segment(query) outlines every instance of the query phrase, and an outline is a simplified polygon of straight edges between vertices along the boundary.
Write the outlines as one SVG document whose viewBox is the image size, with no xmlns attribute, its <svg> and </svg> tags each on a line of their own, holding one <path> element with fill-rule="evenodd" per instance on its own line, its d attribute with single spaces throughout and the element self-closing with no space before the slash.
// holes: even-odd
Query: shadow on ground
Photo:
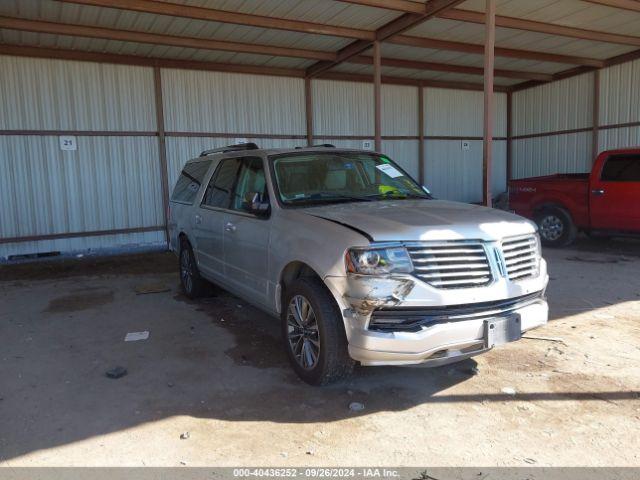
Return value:
<svg viewBox="0 0 640 480">
<path fill-rule="evenodd" d="M 535 400 L 600 400 L 609 401 L 637 399 L 637 392 L 542 392 L 513 396 L 505 394 L 447 394 L 446 389 L 465 381 L 477 373 L 474 360 L 435 369 L 405 368 L 358 368 L 352 378 L 326 388 L 313 388 L 299 381 L 290 368 L 280 340 L 278 322 L 227 293 L 218 290 L 214 296 L 197 302 L 188 301 L 178 291 L 175 258 L 170 253 L 59 264 L 67 274 L 54 266 L 38 264 L 0 267 L 0 276 L 6 283 L 0 298 L 0 337 L 2 341 L 0 376 L 0 460 L 125 429 L 177 415 L 232 421 L 257 421 L 283 423 L 325 423 L 383 412 L 406 410 L 423 403 L 499 402 Z M 586 264 L 610 268 L 609 263 L 593 264 L 595 251 L 582 246 L 578 250 L 553 251 L 551 258 L 587 255 Z M 122 340 L 127 332 L 148 330 L 152 333 L 147 341 L 126 343 Z M 118 364 L 127 368 L 129 374 L 119 379 L 108 379 L 104 372 Z M 622 291 L 618 288 L 619 301 L 638 299 L 633 287 Z M 366 409 L 356 413 L 348 407 L 353 402 L 363 403 Z M 551 272 L 568 282 L 566 267 L 556 273 L 551 262 Z M 140 290 L 152 293 L 157 283 L 157 293 L 137 294 Z M 558 305 L 568 305 L 565 298 L 557 300 Z"/>
</svg>

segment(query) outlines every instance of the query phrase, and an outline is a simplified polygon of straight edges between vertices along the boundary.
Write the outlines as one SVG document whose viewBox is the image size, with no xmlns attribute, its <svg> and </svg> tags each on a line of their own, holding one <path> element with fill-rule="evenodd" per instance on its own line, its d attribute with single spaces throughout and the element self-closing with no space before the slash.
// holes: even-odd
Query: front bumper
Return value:
<svg viewBox="0 0 640 480">
<path fill-rule="evenodd" d="M 548 317 L 548 305 L 543 294 L 548 282 L 546 263 L 542 259 L 539 276 L 515 282 L 500 278 L 487 286 L 465 289 L 437 289 L 409 275 L 401 275 L 382 278 L 368 277 L 328 277 L 324 280 L 342 309 L 351 357 L 363 365 L 413 365 L 436 366 L 459 361 L 490 350 L 492 346 L 487 344 L 486 322 L 508 316 L 518 316 L 521 333 L 546 324 Z M 374 328 L 372 321 L 378 311 L 402 312 L 408 310 L 415 313 L 414 317 L 420 317 L 420 311 L 439 313 L 432 318 L 425 312 L 423 321 L 418 321 L 418 326 L 407 331 L 400 329 L 384 329 Z M 449 317 L 441 311 L 453 306 L 454 313 Z M 501 304 L 509 299 L 515 299 L 508 307 Z M 471 308 L 469 312 L 464 312 L 466 307 Z"/>
<path fill-rule="evenodd" d="M 350 341 L 349 352 L 352 358 L 364 365 L 402 365 L 423 364 L 430 366 L 437 366 L 462 360 L 487 351 L 493 347 L 487 343 L 485 322 L 502 316 L 494 317 L 490 315 L 464 320 L 444 321 L 422 327 L 416 332 L 397 332 L 362 331 Z M 529 305 L 510 311 L 509 316 L 518 315 L 520 322 L 521 333 L 543 325 L 548 321 L 548 304 L 542 297 Z"/>
</svg>

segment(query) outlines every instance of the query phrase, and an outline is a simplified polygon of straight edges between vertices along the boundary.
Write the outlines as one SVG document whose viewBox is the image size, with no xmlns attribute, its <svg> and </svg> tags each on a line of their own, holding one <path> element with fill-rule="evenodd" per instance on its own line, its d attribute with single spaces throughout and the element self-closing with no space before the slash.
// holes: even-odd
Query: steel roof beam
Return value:
<svg viewBox="0 0 640 480">
<path fill-rule="evenodd" d="M 417 25 L 436 15 L 456 6 L 465 0 L 432 0 L 425 5 L 424 12 L 420 13 L 406 13 L 379 28 L 375 32 L 375 41 L 384 41 Z M 318 62 L 307 69 L 307 76 L 311 77 L 316 76 L 330 69 L 354 56 L 359 54 L 368 49 L 373 45 L 373 41 L 363 40 L 357 40 L 338 51 L 337 56 L 335 60 Z"/>
<path fill-rule="evenodd" d="M 187 60 L 179 60 L 156 57 L 149 57 L 98 52 L 93 52 L 74 50 L 13 45 L 0 43 L 0 47 L 4 55 L 41 58 L 51 58 L 67 60 L 118 64 L 182 69 L 226 72 L 263 75 L 296 77 L 301 78 L 305 76 L 305 71 L 301 69 L 291 69 L 239 64 L 234 64 Z M 382 83 L 418 86 L 428 86 L 444 88 L 456 88 L 472 90 L 482 90 L 483 86 L 479 83 L 451 82 L 415 79 L 382 75 Z M 372 76 L 335 72 L 328 72 L 320 77 L 323 79 L 353 81 L 370 83 L 374 81 Z M 506 91 L 507 87 L 496 86 L 496 91 Z"/>
<path fill-rule="evenodd" d="M 382 66 L 420 70 L 435 71 L 476 75 L 482 76 L 484 74 L 483 67 L 478 67 L 431 62 L 389 58 L 382 57 Z M 495 76 L 506 78 L 512 78 L 543 81 L 551 81 L 553 78 L 552 74 L 548 74 L 532 72 L 507 70 L 503 69 L 494 69 Z M 360 55 L 347 60 L 347 63 L 352 63 L 366 65 L 373 65 L 373 58 L 369 56 Z"/>
<path fill-rule="evenodd" d="M 499 27 L 516 29 L 569 37 L 574 38 L 626 45 L 640 46 L 640 37 L 579 28 L 506 16 L 496 15 L 496 26 Z M 406 0 L 392 2 L 369 0 L 340 0 L 349 3 L 371 6 L 409 13 L 418 14 L 428 8 L 430 2 L 426 4 Z M 436 17 L 441 18 L 466 22 L 484 24 L 484 13 L 462 9 L 452 8 L 437 14 Z M 627 0 L 585 0 L 597 4 L 636 11 L 640 11 L 640 6 L 637 1 Z"/>
<path fill-rule="evenodd" d="M 584 29 L 542 22 L 503 16 L 496 16 L 496 26 L 506 28 L 563 36 L 585 40 L 636 46 L 640 46 L 640 37 Z M 452 9 L 438 14 L 438 17 L 447 19 L 473 23 L 484 24 L 485 15 L 480 12 L 471 11 L 459 9 Z"/>
<path fill-rule="evenodd" d="M 228 51 L 239 53 L 247 53 L 289 57 L 330 61 L 336 58 L 335 53 L 323 51 L 234 42 L 223 41 L 191 37 L 185 37 L 126 30 L 71 24 L 67 24 L 35 20 L 31 20 L 9 17 L 0 17 L 0 28 L 23 31 L 104 39 L 152 44 L 166 45 L 200 49 Z"/>
<path fill-rule="evenodd" d="M 374 41 L 374 31 L 330 25 L 320 23 L 287 19 L 281 18 L 235 12 L 152 0 L 59 0 L 64 2 L 77 4 L 119 9 L 184 18 L 258 27 L 269 29 L 276 29 L 304 33 L 326 35 Z"/>
<path fill-rule="evenodd" d="M 165 15 L 272 29 L 327 35 L 374 41 L 375 31 L 334 26 L 320 23 L 290 20 L 281 18 L 233 12 L 152 0 L 58 0 L 69 3 L 127 10 L 154 14 Z M 602 61 L 589 58 L 551 54 L 547 53 L 514 49 L 496 48 L 496 56 L 501 56 L 597 67 L 602 66 Z M 483 54 L 482 45 L 469 44 L 460 42 L 449 42 L 440 40 L 398 35 L 387 40 L 388 42 L 421 47 Z M 413 13 L 425 11 L 425 5 L 407 0 L 371 0 L 367 2 L 355 2 L 373 6 L 389 8 L 393 7 Z M 601 0 L 614 2 L 623 0 Z"/>
<path fill-rule="evenodd" d="M 590 58 L 570 55 L 565 55 L 535 51 L 497 47 L 495 47 L 495 56 L 502 57 L 559 63 L 581 65 L 602 68 L 605 64 L 604 60 Z M 459 42 L 441 40 L 430 38 L 400 35 L 392 38 L 387 41 L 389 43 L 438 50 L 446 50 L 474 54 L 483 55 L 484 51 L 483 45 Z"/>
</svg>

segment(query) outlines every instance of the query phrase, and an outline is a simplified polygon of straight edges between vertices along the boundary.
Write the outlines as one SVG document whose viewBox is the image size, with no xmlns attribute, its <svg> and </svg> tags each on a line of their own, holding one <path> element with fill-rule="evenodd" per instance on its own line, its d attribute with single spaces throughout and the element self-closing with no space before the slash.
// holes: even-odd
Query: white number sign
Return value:
<svg viewBox="0 0 640 480">
<path fill-rule="evenodd" d="M 60 149 L 64 151 L 73 151 L 77 150 L 77 146 L 76 137 L 74 136 L 61 136 L 60 135 L 59 140 Z"/>
</svg>

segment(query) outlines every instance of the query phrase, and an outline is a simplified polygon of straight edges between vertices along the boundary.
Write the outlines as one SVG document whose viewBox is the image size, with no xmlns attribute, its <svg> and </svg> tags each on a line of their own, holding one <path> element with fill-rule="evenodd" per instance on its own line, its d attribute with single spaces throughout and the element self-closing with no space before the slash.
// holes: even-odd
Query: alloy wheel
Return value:
<svg viewBox="0 0 640 480">
<path fill-rule="evenodd" d="M 317 364 L 319 360 L 320 350 L 320 340 L 317 319 L 314 311 L 309 301 L 303 295 L 296 295 L 290 300 L 287 315 L 287 334 L 290 348 L 298 364 L 303 368 L 309 370 L 314 368 Z"/>
<path fill-rule="evenodd" d="M 180 273 L 183 286 L 187 292 L 191 292 L 193 288 L 193 266 L 192 257 L 190 252 L 187 248 L 183 248 L 180 255 Z"/>
<path fill-rule="evenodd" d="M 562 235 L 564 230 L 564 225 L 561 219 L 555 215 L 546 215 L 541 221 L 539 227 L 540 233 L 545 240 L 551 241 L 555 241 L 559 239 Z"/>
</svg>

